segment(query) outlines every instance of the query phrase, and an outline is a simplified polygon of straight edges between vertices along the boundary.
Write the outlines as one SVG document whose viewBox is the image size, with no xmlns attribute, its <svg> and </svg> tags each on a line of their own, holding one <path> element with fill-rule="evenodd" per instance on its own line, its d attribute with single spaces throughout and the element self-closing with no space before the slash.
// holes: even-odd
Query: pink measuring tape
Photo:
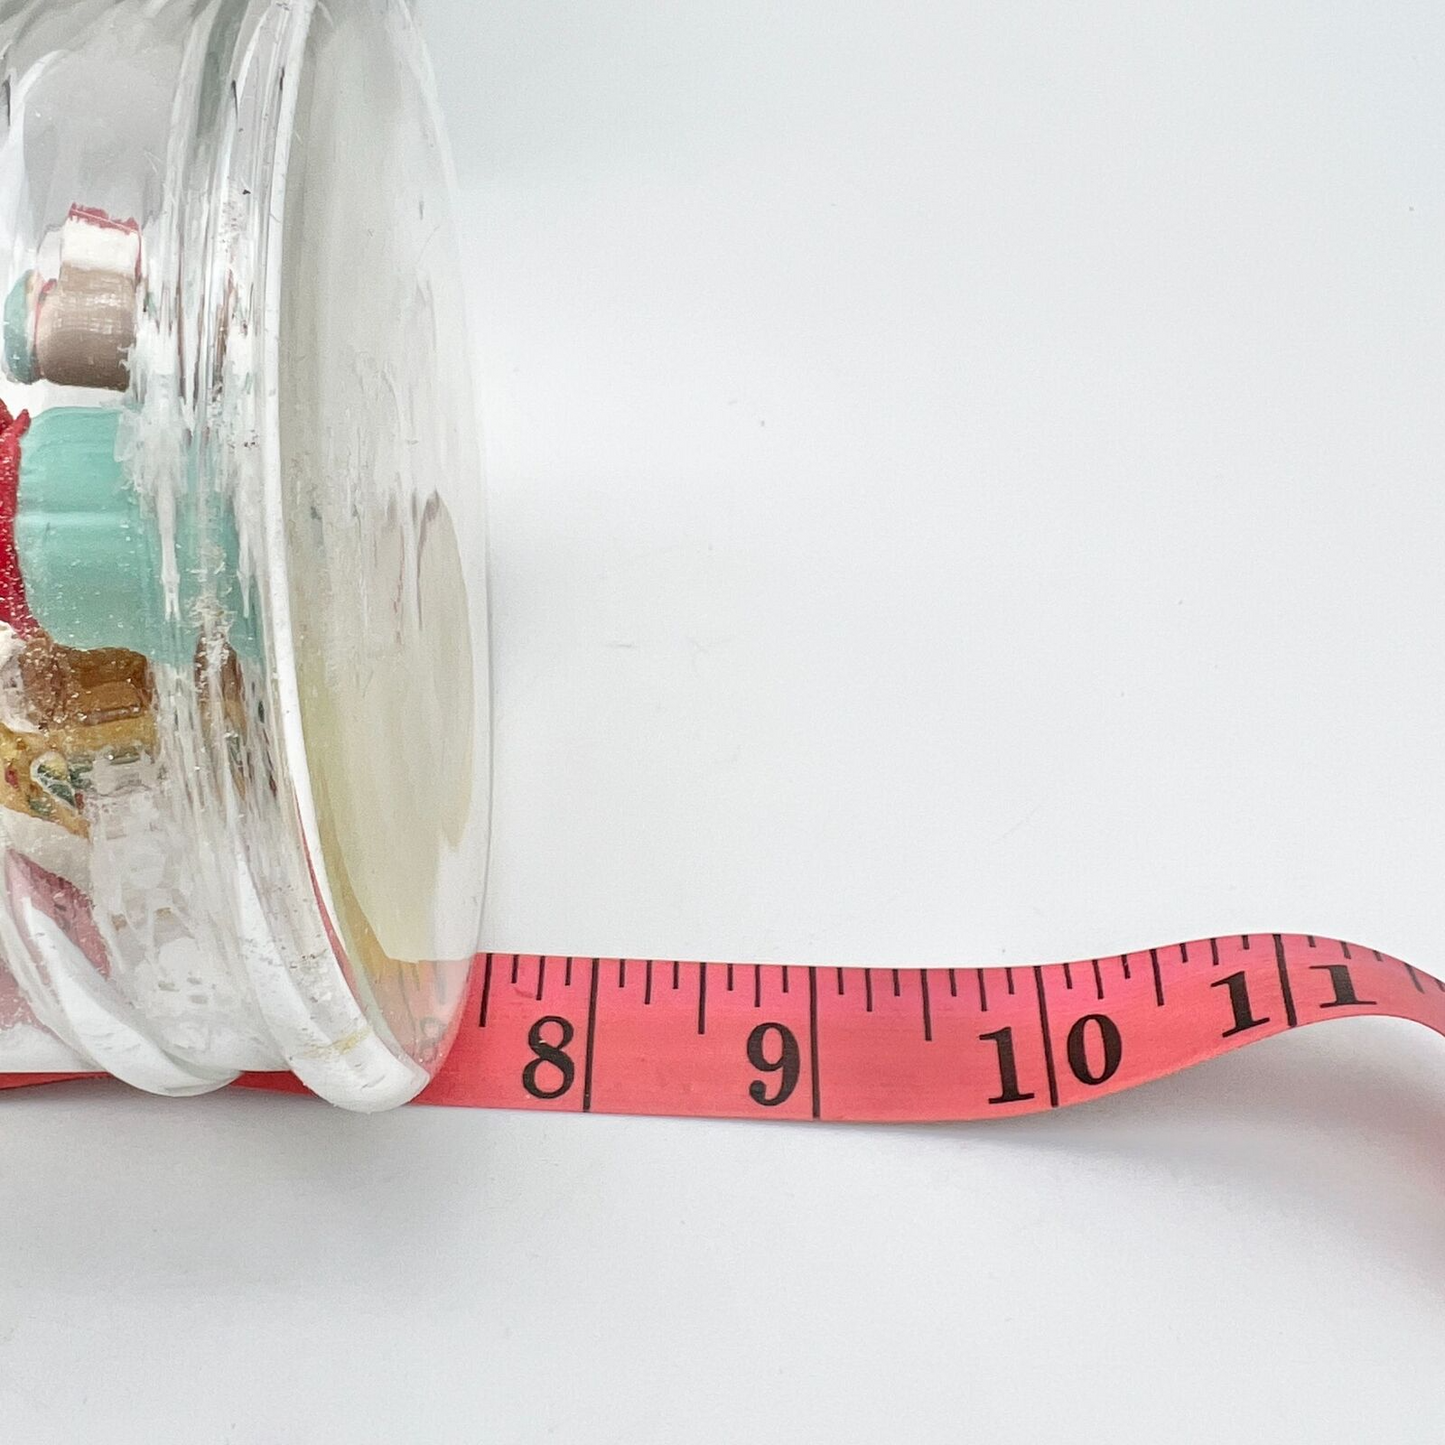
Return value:
<svg viewBox="0 0 1445 1445">
<path fill-rule="evenodd" d="M 1254 1041 L 1329 1019 L 1368 1015 L 1409 1018 L 1445 1035 L 1445 984 L 1407 963 L 1366 947 L 1311 935 L 1252 934 L 1215 938 L 1064 964 L 1006 968 L 831 968 L 491 953 L 479 959 L 464 1020 L 448 1061 L 418 1101 L 450 1106 L 628 1114 L 848 1121 L 944 1121 L 1009 1116 L 1071 1105 L 1159 1078 Z M 304 1093 L 291 1074 L 251 1074 L 237 1082 L 246 1087 Z M 44 1075 L 0 1076 L 0 1088 L 42 1082 Z"/>
</svg>

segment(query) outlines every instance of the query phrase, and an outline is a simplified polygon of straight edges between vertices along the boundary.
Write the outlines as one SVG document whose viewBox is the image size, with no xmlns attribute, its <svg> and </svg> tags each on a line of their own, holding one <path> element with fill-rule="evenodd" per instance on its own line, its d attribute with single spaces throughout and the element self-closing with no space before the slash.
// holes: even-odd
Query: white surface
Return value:
<svg viewBox="0 0 1445 1445">
<path fill-rule="evenodd" d="M 995 963 L 1079 956 L 1229 929 L 1306 929 L 1355 937 L 1445 971 L 1445 656 L 1442 651 L 1445 15 L 1429 5 L 698 4 L 425 0 L 468 199 L 493 509 L 499 779 L 489 941 L 497 947 L 823 962 Z M 1438 1441 L 1445 1283 L 1445 1048 L 1426 1034 L 1370 1020 L 1309 1031 L 1079 1112 L 995 1126 L 859 1129 L 411 1112 L 361 1120 L 291 1100 L 230 1096 L 167 1104 L 88 1084 L 4 1100 L 0 1186 L 0 1421 L 15 1441 L 917 1442 Z"/>
</svg>

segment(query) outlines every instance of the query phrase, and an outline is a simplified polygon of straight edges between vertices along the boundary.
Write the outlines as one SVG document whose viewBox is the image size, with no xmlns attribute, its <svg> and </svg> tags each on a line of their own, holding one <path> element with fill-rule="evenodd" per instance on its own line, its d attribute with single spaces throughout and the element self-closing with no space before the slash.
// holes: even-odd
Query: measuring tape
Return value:
<svg viewBox="0 0 1445 1445">
<path fill-rule="evenodd" d="M 1445 984 L 1403 961 L 1358 945 L 1311 935 L 1253 934 L 1215 938 L 1064 964 L 1007 968 L 831 968 L 491 953 L 478 960 L 464 1022 L 446 1063 L 419 1101 L 452 1106 L 625 1114 L 853 1121 L 940 1121 L 1003 1117 L 1067 1106 L 1150 1081 L 1255 1041 L 1325 1020 L 1371 1014 L 1415 1020 L 1445 1035 Z M 250 1087 L 301 1092 L 290 1075 L 258 1074 L 241 1080 Z"/>
</svg>

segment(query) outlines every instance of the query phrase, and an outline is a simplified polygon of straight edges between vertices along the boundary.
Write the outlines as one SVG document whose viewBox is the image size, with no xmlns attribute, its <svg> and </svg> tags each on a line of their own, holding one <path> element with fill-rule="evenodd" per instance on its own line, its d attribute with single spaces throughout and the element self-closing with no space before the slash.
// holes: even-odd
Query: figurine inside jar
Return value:
<svg viewBox="0 0 1445 1445">
<path fill-rule="evenodd" d="M 192 1028 L 165 1028 L 174 1007 L 156 1010 L 167 1048 L 201 1066 L 200 1086 L 243 1067 L 274 1067 L 280 1059 L 237 994 L 220 1013 L 244 1021 L 240 1037 L 218 1040 L 216 968 L 198 953 L 208 930 L 194 892 L 160 865 L 166 828 L 158 768 L 157 681 L 161 672 L 192 671 L 203 710 L 219 690 L 221 718 L 237 756 L 245 712 L 240 664 L 231 640 L 255 654 L 254 612 L 241 600 L 235 524 L 204 540 L 189 536 L 185 511 L 170 519 L 181 626 L 159 585 L 162 520 L 125 465 L 129 359 L 135 340 L 142 237 L 138 224 L 78 203 L 37 249 L 36 264 L 13 285 L 5 307 L 4 365 L 12 382 L 85 392 L 86 404 L 58 404 L 15 415 L 0 401 L 0 834 L 7 845 L 6 882 L 22 936 L 7 951 L 7 962 L 23 976 L 37 956 L 47 976 L 25 993 L 51 1030 L 89 1055 L 69 1013 L 51 1006 L 57 977 L 92 970 L 91 992 L 114 1013 L 132 1012 L 147 975 L 181 999 L 189 986 Z M 221 666 L 208 666 L 200 629 L 187 629 L 183 617 L 227 610 Z M 147 897 L 144 919 L 126 902 L 140 892 Z M 119 969 L 130 976 L 113 997 L 107 987 Z"/>
</svg>

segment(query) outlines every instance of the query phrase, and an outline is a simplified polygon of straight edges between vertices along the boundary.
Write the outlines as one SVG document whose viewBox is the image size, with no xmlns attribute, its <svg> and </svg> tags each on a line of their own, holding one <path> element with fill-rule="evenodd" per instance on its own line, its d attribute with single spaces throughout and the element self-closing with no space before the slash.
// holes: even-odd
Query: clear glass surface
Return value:
<svg viewBox="0 0 1445 1445">
<path fill-rule="evenodd" d="M 485 871 L 490 771 L 483 520 L 459 268 L 450 219 L 450 180 L 425 60 L 401 0 L 51 0 L 0 7 L 0 256 L 5 294 L 0 463 L 0 833 L 0 1071 L 102 1069 L 157 1093 L 204 1092 L 248 1069 L 290 1068 L 319 1093 L 352 1108 L 382 1108 L 413 1096 L 441 1063 L 458 1019 L 477 936 Z"/>
</svg>

